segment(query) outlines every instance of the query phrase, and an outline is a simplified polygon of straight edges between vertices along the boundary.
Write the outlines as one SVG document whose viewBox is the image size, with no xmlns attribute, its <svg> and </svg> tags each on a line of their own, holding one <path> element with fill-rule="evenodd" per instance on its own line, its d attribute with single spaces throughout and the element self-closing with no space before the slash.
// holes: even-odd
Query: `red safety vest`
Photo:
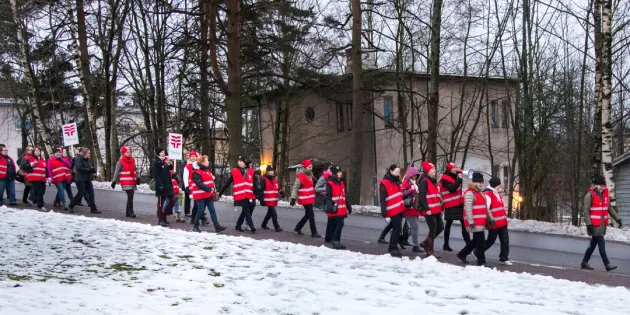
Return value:
<svg viewBox="0 0 630 315">
<path fill-rule="evenodd" d="M 136 179 L 135 164 L 135 160 L 133 164 L 134 165 L 129 167 L 129 168 L 134 167 L 134 169 L 128 169 L 128 168 L 127 164 L 122 162 L 122 157 L 121 159 L 121 163 L 123 167 L 119 174 L 119 179 L 121 187 L 122 186 L 135 186 L 137 182 Z"/>
<path fill-rule="evenodd" d="M 202 182 L 209 187 L 213 189 L 213 192 L 207 192 L 202 190 L 197 187 L 193 180 L 189 186 L 190 192 L 194 200 L 200 200 L 214 197 L 215 193 L 214 187 L 215 188 L 213 175 L 210 170 L 204 170 L 198 169 L 193 172 L 202 175 Z M 192 180 L 192 172 L 190 177 Z"/>
<path fill-rule="evenodd" d="M 30 182 L 40 181 L 45 183 L 46 179 L 46 160 L 40 156 L 39 160 L 32 156 L 27 156 L 28 161 L 32 164 L 33 172 L 25 172 L 25 179 Z"/>
<path fill-rule="evenodd" d="M 607 187 L 602 193 L 602 197 L 601 199 L 591 187 L 590 191 L 592 195 L 592 201 L 590 209 L 590 213 L 591 223 L 594 226 L 601 226 L 602 222 L 602 218 L 605 225 L 609 225 L 609 191 Z"/>
<path fill-rule="evenodd" d="M 407 217 L 415 217 L 420 216 L 420 212 L 415 209 L 416 208 L 411 207 L 407 208 L 405 205 L 404 212 L 404 216 Z M 401 186 L 401 191 L 409 189 L 412 187 L 411 180 L 409 179 L 405 179 Z M 404 200 L 406 198 L 403 198 L 403 202 Z"/>
<path fill-rule="evenodd" d="M 404 211 L 404 204 L 400 185 L 386 179 L 384 179 L 379 182 L 386 188 L 387 193 L 386 202 L 386 217 L 389 218 L 398 214 Z"/>
<path fill-rule="evenodd" d="M 188 171 L 188 178 L 182 178 L 183 181 L 187 181 L 188 183 L 188 187 L 190 187 L 191 186 L 193 182 L 192 177 L 193 172 L 195 171 L 193 168 L 192 163 L 189 163 L 185 165 L 185 167 Z"/>
<path fill-rule="evenodd" d="M 180 189 L 179 184 L 175 179 L 171 178 L 173 189 L 174 194 L 177 196 L 179 196 L 180 192 Z"/>
<path fill-rule="evenodd" d="M 442 209 L 440 197 L 440 192 L 436 186 L 434 185 L 432 181 L 427 178 L 422 179 L 427 182 L 426 200 L 428 205 L 429 209 L 428 211 L 424 210 L 420 211 L 422 216 L 433 215 L 442 213 Z"/>
<path fill-rule="evenodd" d="M 327 213 L 327 217 L 345 216 L 349 215 L 348 214 L 346 203 L 345 185 L 342 181 L 338 184 L 329 179 L 327 183 L 331 185 L 332 189 L 332 196 L 331 196 L 333 204 L 337 204 L 337 213 Z"/>
<path fill-rule="evenodd" d="M 503 198 L 497 197 L 495 193 L 491 191 L 485 191 L 485 195 L 489 197 L 491 201 L 490 211 L 495 221 L 495 225 L 489 229 L 496 229 L 504 227 L 508 225 L 507 217 L 507 213 L 504 205 Z"/>
<path fill-rule="evenodd" d="M 460 186 L 455 193 L 450 193 L 446 187 L 443 183 L 443 181 L 447 181 L 453 184 L 456 182 L 454 179 L 449 176 L 445 176 L 443 175 L 440 182 L 442 200 L 444 208 L 447 209 L 460 206 L 464 204 L 464 197 Z"/>
<path fill-rule="evenodd" d="M 301 187 L 298 191 L 298 204 L 303 205 L 312 205 L 315 200 L 315 193 L 313 181 L 312 176 L 308 176 L 300 172 L 297 176 L 301 183 Z"/>
<path fill-rule="evenodd" d="M 247 171 L 246 178 L 243 178 L 240 168 L 233 168 L 231 172 L 233 180 L 233 195 L 234 201 L 242 200 L 245 199 L 252 200 L 256 198 L 253 191 L 254 172 L 252 168 L 248 168 Z"/>
<path fill-rule="evenodd" d="M 66 170 L 69 170 L 61 161 L 56 158 L 52 158 L 48 161 L 51 167 L 52 179 L 51 178 L 52 183 L 56 184 L 66 180 L 66 176 L 67 176 Z"/>
<path fill-rule="evenodd" d="M 6 160 L 4 157 L 0 157 L 0 179 L 2 179 L 6 178 L 8 169 Z M 13 163 L 15 172 L 17 172 L 17 169 L 14 162 L 13 162 L 11 158 L 9 158 L 11 161 Z"/>
<path fill-rule="evenodd" d="M 274 207 L 278 205 L 279 191 L 277 180 L 275 177 L 271 182 L 267 176 L 265 176 L 265 189 L 263 193 L 263 196 L 265 204 L 270 207 Z"/>
<path fill-rule="evenodd" d="M 475 226 L 485 226 L 487 219 L 487 209 L 486 200 L 484 195 L 475 190 L 468 188 L 465 193 L 469 191 L 473 192 L 475 194 L 476 198 L 473 204 L 473 222 Z M 469 227 L 470 225 L 468 221 L 465 208 L 463 214 L 465 227 Z"/>
</svg>

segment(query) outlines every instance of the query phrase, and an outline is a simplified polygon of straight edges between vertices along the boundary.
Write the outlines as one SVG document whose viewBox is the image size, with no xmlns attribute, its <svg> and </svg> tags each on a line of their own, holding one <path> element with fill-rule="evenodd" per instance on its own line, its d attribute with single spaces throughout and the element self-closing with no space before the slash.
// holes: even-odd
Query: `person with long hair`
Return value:
<svg viewBox="0 0 630 315">
<path fill-rule="evenodd" d="M 48 177 L 57 189 L 57 193 L 53 207 L 62 208 L 65 210 L 67 210 L 66 198 L 65 197 L 67 181 L 66 182 L 67 173 L 70 169 L 72 164 L 62 158 L 62 152 L 63 148 L 56 148 L 54 151 L 54 156 L 48 160 L 48 164 L 47 171 Z"/>
<path fill-rule="evenodd" d="M 409 234 L 412 238 L 413 246 L 412 251 L 418 253 L 422 253 L 423 251 L 420 247 L 419 237 L 420 231 L 419 221 L 420 213 L 416 208 L 416 201 L 419 189 L 417 185 L 417 181 L 421 173 L 415 167 L 411 166 L 406 170 L 405 177 L 401 184 L 402 194 L 404 199 L 405 209 L 403 213 L 406 222 L 409 226 Z"/>
<path fill-rule="evenodd" d="M 199 228 L 199 222 L 205 212 L 206 207 L 207 208 L 214 226 L 216 234 L 226 229 L 226 227 L 224 227 L 219 224 L 214 205 L 214 198 L 216 195 L 214 177 L 209 167 L 208 157 L 205 155 L 201 155 L 196 158 L 196 162 L 192 163 L 193 169 L 194 169 L 192 175 L 191 173 L 192 181 L 189 186 L 190 192 L 197 207 L 197 211 L 193 220 L 193 232 L 201 232 Z"/>
<path fill-rule="evenodd" d="M 464 199 L 462 191 L 462 171 L 458 169 L 456 164 L 453 162 L 449 162 L 446 166 L 446 170 L 443 174 L 439 182 L 440 184 L 440 189 L 444 210 L 444 218 L 446 221 L 444 232 L 444 239 L 443 250 L 449 252 L 453 251 L 449 244 L 451 227 L 454 221 L 460 221 L 461 225 L 461 231 L 464 242 L 467 243 L 470 241 L 470 235 L 464 225 L 463 209 Z"/>
<path fill-rule="evenodd" d="M 341 244 L 340 240 L 345 218 L 353 211 L 350 204 L 346 202 L 346 194 L 345 185 L 342 179 L 343 173 L 339 166 L 331 166 L 332 175 L 328 178 L 326 186 L 326 203 L 325 210 L 327 214 L 329 222 L 325 237 L 330 240 L 334 249 L 345 249 L 346 247 Z"/>
<path fill-rule="evenodd" d="M 135 191 L 137 188 L 137 176 L 136 172 L 135 159 L 133 158 L 129 147 L 123 146 L 121 149 L 121 156 L 116 165 L 111 185 L 112 189 L 114 189 L 118 181 L 120 181 L 121 189 L 127 194 L 126 209 L 126 217 L 132 218 L 136 218 L 133 207 L 133 200 Z"/>
<path fill-rule="evenodd" d="M 24 185 L 24 189 L 22 199 L 23 204 L 31 204 L 28 202 L 33 200 L 32 196 L 31 183 L 25 178 L 24 174 L 24 170 L 22 166 L 25 160 L 28 160 L 28 156 L 32 156 L 34 148 L 32 145 L 28 145 L 25 150 L 23 156 L 17 160 L 17 164 L 19 169 L 18 172 L 18 181 L 22 180 Z"/>
<path fill-rule="evenodd" d="M 33 189 L 33 204 L 41 211 L 47 211 L 44 206 L 43 196 L 45 192 L 45 185 L 47 180 L 46 167 L 47 167 L 45 158 L 41 157 L 41 148 L 35 147 L 32 155 L 27 156 L 22 163 L 22 167 L 25 173 L 25 178 L 31 185 L 31 189 Z"/>
<path fill-rule="evenodd" d="M 392 233 L 390 239 L 388 252 L 393 257 L 403 257 L 398 247 L 400 234 L 401 233 L 404 207 L 404 203 L 401 188 L 400 169 L 397 165 L 393 164 L 388 168 L 384 177 L 380 182 L 379 195 L 381 211 L 382 216 L 390 220 L 392 227 Z"/>
<path fill-rule="evenodd" d="M 169 224 L 166 219 L 168 215 L 172 214 L 174 194 L 171 177 L 171 172 L 173 169 L 173 163 L 166 156 L 165 150 L 160 148 L 155 148 L 155 156 L 151 164 L 150 178 L 154 180 L 155 186 L 155 194 L 158 198 L 157 203 L 157 210 L 158 224 L 166 228 Z M 168 198 L 169 202 L 165 202 Z"/>
</svg>

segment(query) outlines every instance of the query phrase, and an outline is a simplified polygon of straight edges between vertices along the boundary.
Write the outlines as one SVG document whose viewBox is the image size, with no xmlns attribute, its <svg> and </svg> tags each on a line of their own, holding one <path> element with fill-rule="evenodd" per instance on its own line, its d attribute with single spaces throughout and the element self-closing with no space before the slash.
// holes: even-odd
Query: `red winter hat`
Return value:
<svg viewBox="0 0 630 315">
<path fill-rule="evenodd" d="M 129 147 L 125 146 L 121 147 L 121 153 L 124 154 L 125 154 L 130 151 Z"/>
<path fill-rule="evenodd" d="M 422 168 L 424 173 L 428 173 L 429 171 L 435 167 L 431 162 L 426 161 L 422 163 Z"/>
<path fill-rule="evenodd" d="M 196 158 L 198 157 L 198 153 L 196 151 L 193 151 L 189 152 L 189 157 L 191 158 L 195 157 L 193 158 Z"/>
<path fill-rule="evenodd" d="M 307 159 L 301 162 L 303 163 L 301 163 L 305 169 L 306 168 L 309 166 L 312 166 L 312 162 L 309 160 Z"/>
<path fill-rule="evenodd" d="M 446 170 L 448 171 L 452 171 L 453 169 L 457 168 L 457 165 L 453 162 L 449 162 L 446 166 Z"/>
</svg>

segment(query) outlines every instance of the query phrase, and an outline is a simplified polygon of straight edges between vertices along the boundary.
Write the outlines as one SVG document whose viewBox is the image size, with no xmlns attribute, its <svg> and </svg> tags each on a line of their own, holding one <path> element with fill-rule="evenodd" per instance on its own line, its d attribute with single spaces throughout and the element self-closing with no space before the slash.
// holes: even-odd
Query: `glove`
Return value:
<svg viewBox="0 0 630 315">
<path fill-rule="evenodd" d="M 622 221 L 620 220 L 618 220 L 618 226 L 619 224 L 618 228 L 622 228 Z"/>
<path fill-rule="evenodd" d="M 383 208 L 381 208 L 381 213 L 382 217 L 386 217 L 386 210 Z"/>
<path fill-rule="evenodd" d="M 95 173 L 97 172 L 96 169 L 92 168 L 91 170 L 90 168 L 90 173 L 94 174 Z"/>
<path fill-rule="evenodd" d="M 475 225 L 473 224 L 471 224 L 467 229 L 467 230 L 469 233 L 473 233 L 475 229 Z"/>
<path fill-rule="evenodd" d="M 587 225 L 587 232 L 588 236 L 592 236 L 593 234 L 593 225 Z"/>
<path fill-rule="evenodd" d="M 349 214 L 352 214 L 352 207 L 349 205 L 347 205 L 347 209 Z"/>
<path fill-rule="evenodd" d="M 296 200 L 295 199 L 291 199 L 290 204 L 290 206 L 295 206 L 296 202 Z"/>
<path fill-rule="evenodd" d="M 116 186 L 116 182 L 112 182 L 111 184 L 111 188 L 114 189 Z"/>
</svg>

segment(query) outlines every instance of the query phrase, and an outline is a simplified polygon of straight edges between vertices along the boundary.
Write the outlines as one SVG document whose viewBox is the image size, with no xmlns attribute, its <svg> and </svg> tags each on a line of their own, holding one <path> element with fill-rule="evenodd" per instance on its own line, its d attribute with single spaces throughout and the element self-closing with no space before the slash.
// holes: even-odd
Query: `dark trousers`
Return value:
<svg viewBox="0 0 630 315">
<path fill-rule="evenodd" d="M 31 182 L 31 189 L 33 190 L 34 196 L 33 202 L 37 205 L 38 209 L 44 206 L 43 196 L 45 191 L 45 182 L 39 181 L 33 181 L 35 182 Z"/>
<path fill-rule="evenodd" d="M 23 194 L 23 195 L 22 199 L 23 203 L 27 203 L 28 198 L 31 192 L 31 186 L 30 184 L 28 185 L 25 183 Z"/>
<path fill-rule="evenodd" d="M 328 217 L 328 221 L 327 226 L 325 240 L 327 242 L 340 242 L 341 235 L 345 220 L 345 216 L 335 216 L 331 217 Z"/>
<path fill-rule="evenodd" d="M 237 228 L 241 228 L 244 220 L 245 220 L 252 231 L 256 230 L 253 222 L 252 215 L 254 208 L 254 204 L 250 203 L 246 206 L 242 206 L 242 211 L 237 220 L 236 225 Z"/>
<path fill-rule="evenodd" d="M 298 222 L 295 228 L 295 231 L 301 231 L 303 227 L 306 223 L 308 221 L 310 226 L 311 234 L 313 235 L 317 234 L 317 229 L 314 216 L 313 204 L 310 205 L 303 205 L 303 206 L 305 210 L 305 214 L 302 219 Z"/>
<path fill-rule="evenodd" d="M 74 197 L 70 203 L 69 207 L 72 208 L 77 204 L 79 204 L 84 196 L 89 195 L 87 200 L 88 204 L 92 211 L 96 210 L 94 199 L 94 191 L 93 186 L 91 181 L 80 181 L 76 183 L 78 190 L 77 194 Z"/>
<path fill-rule="evenodd" d="M 425 216 L 425 219 L 429 228 L 429 234 L 428 236 L 433 238 L 434 240 L 444 229 L 444 223 L 442 219 L 442 214 L 440 213 L 441 214 L 436 214 Z"/>
<path fill-rule="evenodd" d="M 71 188 L 71 182 L 66 182 L 65 188 L 68 198 L 68 200 L 72 200 L 74 197 L 74 195 Z"/>
<path fill-rule="evenodd" d="M 391 219 L 392 231 L 389 243 L 389 250 L 391 250 L 398 249 L 398 245 L 401 232 L 402 228 L 402 224 L 403 214 L 401 213 L 389 218 Z"/>
<path fill-rule="evenodd" d="M 379 238 L 380 238 L 384 239 L 388 233 L 392 230 L 392 227 L 391 220 L 386 226 L 382 232 Z"/>
<path fill-rule="evenodd" d="M 159 220 L 159 222 L 164 222 L 168 221 L 166 219 L 167 215 L 169 215 L 173 214 L 173 208 L 175 204 L 174 202 L 175 196 L 158 196 L 157 207 L 157 216 Z M 168 199 L 168 203 L 165 208 L 164 204 L 167 199 Z"/>
<path fill-rule="evenodd" d="M 126 211 L 126 215 L 129 216 L 133 215 L 134 214 L 133 205 L 133 199 L 135 191 L 132 188 L 131 190 L 127 190 L 125 191 L 127 195 Z"/>
<path fill-rule="evenodd" d="M 498 236 L 501 245 L 500 248 L 500 256 L 499 254 L 500 261 L 508 261 L 509 251 L 509 241 L 508 228 L 509 227 L 506 226 L 496 229 L 489 230 L 487 239 L 485 242 L 485 251 L 487 251 L 495 242 Z"/>
<path fill-rule="evenodd" d="M 328 217 L 324 240 L 325 240 L 325 243 L 329 243 L 332 242 L 335 229 L 336 220 L 331 220 L 335 217 Z"/>
<path fill-rule="evenodd" d="M 469 255 L 474 249 L 477 260 L 477 265 L 485 264 L 486 260 L 485 259 L 485 234 L 484 230 L 479 232 L 474 232 L 472 241 L 466 244 L 466 245 L 458 254 L 458 256 L 465 257 Z"/>
<path fill-rule="evenodd" d="M 605 265 L 609 265 L 610 263 L 606 253 L 604 236 L 592 236 L 589 246 L 586 251 L 583 260 L 584 262 L 588 262 L 590 259 L 595 249 L 596 246 L 597 248 L 598 246 L 600 255 L 604 264 Z"/>
<path fill-rule="evenodd" d="M 446 220 L 446 224 L 444 230 L 444 245 L 447 246 L 449 245 L 450 233 L 451 227 L 454 221 L 455 220 Z M 466 229 L 463 220 L 459 220 L 459 221 L 461 225 L 462 236 L 465 242 L 467 245 L 470 241 L 470 235 Z"/>
<path fill-rule="evenodd" d="M 272 222 L 274 226 L 275 229 L 279 229 L 280 227 L 277 218 L 277 212 L 275 207 L 273 207 L 269 206 L 266 214 L 262 223 L 262 226 L 267 226 L 269 220 L 272 220 Z"/>
<path fill-rule="evenodd" d="M 190 195 L 187 189 L 185 189 L 184 192 L 184 197 L 185 195 L 184 202 L 184 212 L 185 216 L 189 216 L 191 211 L 191 203 L 193 203 L 193 207 L 196 207 L 196 202 L 191 202 Z"/>
</svg>

